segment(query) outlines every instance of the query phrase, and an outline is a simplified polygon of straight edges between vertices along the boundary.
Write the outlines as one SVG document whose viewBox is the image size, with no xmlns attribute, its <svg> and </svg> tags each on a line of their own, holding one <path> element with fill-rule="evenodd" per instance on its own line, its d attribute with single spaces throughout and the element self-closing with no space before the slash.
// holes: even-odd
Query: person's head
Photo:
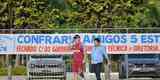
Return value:
<svg viewBox="0 0 160 80">
<path fill-rule="evenodd" d="M 79 42 L 80 40 L 80 36 L 79 35 L 75 35 L 73 38 L 75 42 Z"/>
<path fill-rule="evenodd" d="M 95 46 L 99 46 L 101 42 L 99 38 L 95 38 L 94 41 Z"/>
</svg>

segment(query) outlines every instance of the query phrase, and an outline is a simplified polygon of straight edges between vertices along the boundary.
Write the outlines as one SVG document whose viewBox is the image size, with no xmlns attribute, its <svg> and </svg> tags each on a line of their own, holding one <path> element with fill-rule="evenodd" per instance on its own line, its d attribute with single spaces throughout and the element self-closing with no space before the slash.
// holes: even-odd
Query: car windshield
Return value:
<svg viewBox="0 0 160 80">
<path fill-rule="evenodd" d="M 154 54 L 132 54 L 128 56 L 129 59 L 136 58 L 136 59 L 139 58 L 144 58 L 142 59 L 147 58 L 156 58 L 156 55 Z"/>
<path fill-rule="evenodd" d="M 33 55 L 30 57 L 35 58 L 61 58 L 63 56 L 59 55 Z"/>
</svg>

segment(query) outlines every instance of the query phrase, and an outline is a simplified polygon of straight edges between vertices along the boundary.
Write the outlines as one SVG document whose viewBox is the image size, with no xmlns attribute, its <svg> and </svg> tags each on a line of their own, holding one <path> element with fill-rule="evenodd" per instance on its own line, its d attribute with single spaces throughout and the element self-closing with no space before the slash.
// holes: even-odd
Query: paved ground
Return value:
<svg viewBox="0 0 160 80">
<path fill-rule="evenodd" d="M 86 80 L 96 80 L 94 74 L 85 74 Z M 26 76 L 14 76 L 12 80 L 26 80 Z M 146 78 L 133 78 L 131 79 L 127 79 L 130 80 L 160 80 L 160 79 L 156 79 Z M 118 77 L 118 73 L 112 73 L 111 78 L 111 80 L 119 80 Z M 71 73 L 68 73 L 67 76 L 67 80 L 72 80 L 72 76 Z M 4 76 L 2 77 L 1 75 L 0 80 L 8 80 L 6 76 Z M 103 74 L 102 75 L 102 79 L 105 80 Z"/>
</svg>

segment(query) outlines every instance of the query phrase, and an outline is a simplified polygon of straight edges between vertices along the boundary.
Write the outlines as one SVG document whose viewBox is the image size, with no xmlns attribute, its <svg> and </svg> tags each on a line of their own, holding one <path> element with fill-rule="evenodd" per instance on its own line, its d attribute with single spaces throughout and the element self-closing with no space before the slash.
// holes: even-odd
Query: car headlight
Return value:
<svg viewBox="0 0 160 80">
<path fill-rule="evenodd" d="M 129 67 L 136 67 L 136 65 L 134 64 L 128 64 Z"/>
</svg>

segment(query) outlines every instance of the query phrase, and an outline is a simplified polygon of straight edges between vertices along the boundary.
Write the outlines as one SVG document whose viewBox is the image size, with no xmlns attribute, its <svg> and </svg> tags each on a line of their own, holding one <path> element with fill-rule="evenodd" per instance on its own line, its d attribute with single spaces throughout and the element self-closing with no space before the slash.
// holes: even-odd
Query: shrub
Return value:
<svg viewBox="0 0 160 80">
<path fill-rule="evenodd" d="M 112 66 L 111 65 L 112 68 L 112 72 L 118 72 L 118 62 L 113 61 L 111 62 Z"/>
<path fill-rule="evenodd" d="M 14 68 L 12 68 L 12 75 L 26 75 L 27 74 L 27 70 L 25 66 L 18 66 Z"/>
<path fill-rule="evenodd" d="M 0 68 L 0 76 L 8 75 L 7 74 L 7 68 Z"/>
</svg>

